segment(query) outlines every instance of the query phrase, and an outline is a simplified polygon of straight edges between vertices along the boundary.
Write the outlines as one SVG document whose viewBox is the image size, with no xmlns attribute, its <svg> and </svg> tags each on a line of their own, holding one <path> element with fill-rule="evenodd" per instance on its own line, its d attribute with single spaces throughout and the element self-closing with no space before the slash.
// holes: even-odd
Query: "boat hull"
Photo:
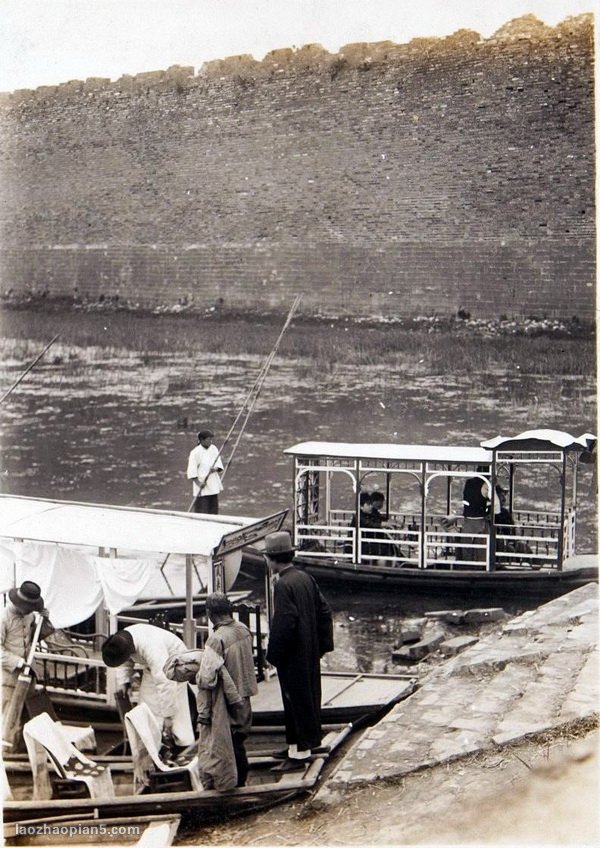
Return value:
<svg viewBox="0 0 600 848">
<path fill-rule="evenodd" d="M 598 582 L 599 573 L 597 564 L 589 564 L 591 558 L 587 557 L 584 565 L 561 571 L 545 569 L 508 569 L 488 572 L 483 570 L 450 568 L 422 569 L 405 567 L 382 567 L 301 556 L 296 561 L 321 584 L 360 590 L 408 593 L 416 595 L 487 599 L 495 600 L 501 597 L 524 597 L 539 600 L 551 600 L 590 582 Z M 264 567 L 264 562 L 258 551 L 255 555 L 244 551 L 243 567 L 246 574 L 252 571 L 258 579 Z"/>
</svg>

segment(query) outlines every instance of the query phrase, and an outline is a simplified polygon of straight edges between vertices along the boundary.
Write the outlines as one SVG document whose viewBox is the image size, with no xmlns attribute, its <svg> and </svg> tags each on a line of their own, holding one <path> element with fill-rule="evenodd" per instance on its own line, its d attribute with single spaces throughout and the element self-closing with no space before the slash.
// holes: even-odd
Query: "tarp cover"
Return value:
<svg viewBox="0 0 600 848">
<path fill-rule="evenodd" d="M 574 448 L 590 449 L 596 441 L 596 436 L 589 433 L 576 437 L 566 432 L 552 429 L 529 430 L 514 436 L 498 436 L 494 438 L 480 443 L 483 448 L 490 449 L 496 449 L 500 447 L 517 445 L 521 442 L 525 444 L 532 442 L 539 442 L 542 450 L 542 445 L 546 445 L 550 448 L 556 447 L 562 450 Z"/>
<path fill-rule="evenodd" d="M 0 537 L 96 547 L 114 548 L 121 551 L 137 551 L 153 553 L 192 554 L 210 556 L 226 534 L 254 524 L 258 519 L 138 509 L 56 501 L 41 499 L 0 495 Z"/>
<path fill-rule="evenodd" d="M 339 443 L 312 441 L 299 443 L 285 450 L 286 454 L 309 457 L 322 457 L 391 460 L 483 464 L 492 463 L 492 454 L 481 447 L 428 445 L 409 445 L 389 443 Z"/>
</svg>

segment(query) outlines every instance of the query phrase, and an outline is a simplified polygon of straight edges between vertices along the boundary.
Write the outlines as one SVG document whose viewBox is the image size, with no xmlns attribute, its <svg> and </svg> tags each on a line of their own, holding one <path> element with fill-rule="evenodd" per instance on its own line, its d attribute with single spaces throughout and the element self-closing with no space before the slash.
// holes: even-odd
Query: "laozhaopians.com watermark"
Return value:
<svg viewBox="0 0 600 848">
<path fill-rule="evenodd" d="M 58 836 L 68 838 L 72 838 L 84 836 L 101 837 L 119 837 L 126 836 L 139 838 L 143 828 L 139 825 L 110 825 L 104 824 L 100 821 L 87 823 L 83 822 L 76 823 L 40 823 L 28 825 L 27 823 L 16 823 L 15 836 Z"/>
</svg>

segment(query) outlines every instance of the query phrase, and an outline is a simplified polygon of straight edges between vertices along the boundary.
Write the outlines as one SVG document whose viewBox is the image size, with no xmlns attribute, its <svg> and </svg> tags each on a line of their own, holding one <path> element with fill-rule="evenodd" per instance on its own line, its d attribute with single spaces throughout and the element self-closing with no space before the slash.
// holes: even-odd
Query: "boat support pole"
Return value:
<svg viewBox="0 0 600 848">
<path fill-rule="evenodd" d="M 193 579 L 192 575 L 193 563 L 193 558 L 191 554 L 186 554 L 185 559 L 185 586 L 186 592 L 185 596 L 186 602 L 186 607 L 185 618 L 183 624 L 183 635 L 184 641 L 188 649 L 196 649 L 196 626 L 193 613 Z"/>
</svg>

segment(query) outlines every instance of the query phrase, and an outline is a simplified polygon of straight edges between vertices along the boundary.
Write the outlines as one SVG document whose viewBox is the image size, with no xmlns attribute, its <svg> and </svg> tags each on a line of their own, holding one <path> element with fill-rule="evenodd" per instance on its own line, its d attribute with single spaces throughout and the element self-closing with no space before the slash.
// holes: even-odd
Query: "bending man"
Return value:
<svg viewBox="0 0 600 848">
<path fill-rule="evenodd" d="M 187 684 L 170 680 L 164 675 L 163 667 L 170 655 L 183 653 L 186 649 L 185 643 L 175 634 L 165 629 L 149 624 L 133 624 L 119 631 L 107 639 L 102 648 L 103 660 L 108 667 L 117 667 L 117 685 L 121 691 L 127 692 L 131 686 L 135 662 L 142 666 L 142 676 L 139 692 L 139 701 L 146 704 L 157 719 L 165 736 L 171 737 L 178 746 L 188 746 L 194 743 L 194 736 L 190 713 Z"/>
</svg>

